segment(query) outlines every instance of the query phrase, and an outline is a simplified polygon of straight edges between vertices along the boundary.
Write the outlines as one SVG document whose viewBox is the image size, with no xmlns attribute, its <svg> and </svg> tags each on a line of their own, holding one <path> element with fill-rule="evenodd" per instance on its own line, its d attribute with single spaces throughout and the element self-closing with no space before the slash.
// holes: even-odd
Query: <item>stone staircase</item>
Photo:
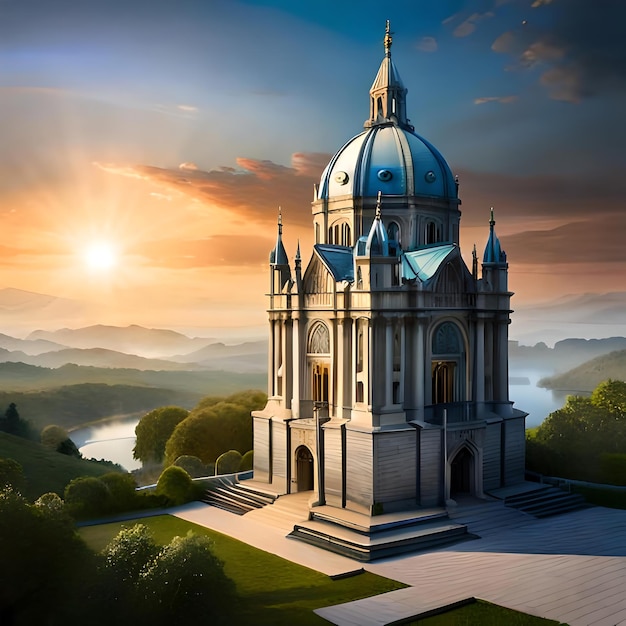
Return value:
<svg viewBox="0 0 626 626">
<path fill-rule="evenodd" d="M 268 492 L 263 491 L 242 483 L 235 483 L 225 478 L 216 480 L 205 492 L 201 500 L 208 504 L 238 515 L 243 515 L 251 511 L 262 508 L 276 500 L 276 496 Z"/>
<path fill-rule="evenodd" d="M 584 498 L 579 494 L 568 493 L 556 487 L 547 485 L 538 485 L 536 489 L 522 493 L 511 495 L 504 498 L 505 505 L 531 515 L 537 518 L 541 518 L 564 513 L 584 508 L 588 506 Z"/>
<path fill-rule="evenodd" d="M 359 561 L 369 561 L 409 552 L 428 550 L 474 537 L 467 532 L 467 526 L 450 521 L 445 509 L 416 510 L 409 512 L 382 515 L 374 517 L 329 507 L 320 507 L 311 511 L 311 519 L 295 525 L 290 536 L 310 544 Z"/>
</svg>

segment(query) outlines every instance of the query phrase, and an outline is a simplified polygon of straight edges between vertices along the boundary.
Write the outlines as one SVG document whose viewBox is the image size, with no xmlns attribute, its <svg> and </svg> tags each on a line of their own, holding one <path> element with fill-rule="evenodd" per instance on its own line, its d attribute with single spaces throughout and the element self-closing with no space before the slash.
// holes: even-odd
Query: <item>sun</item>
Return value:
<svg viewBox="0 0 626 626">
<path fill-rule="evenodd" d="M 84 250 L 83 255 L 87 268 L 94 271 L 109 271 L 117 265 L 118 255 L 115 246 L 108 242 L 99 241 L 90 243 Z"/>
</svg>

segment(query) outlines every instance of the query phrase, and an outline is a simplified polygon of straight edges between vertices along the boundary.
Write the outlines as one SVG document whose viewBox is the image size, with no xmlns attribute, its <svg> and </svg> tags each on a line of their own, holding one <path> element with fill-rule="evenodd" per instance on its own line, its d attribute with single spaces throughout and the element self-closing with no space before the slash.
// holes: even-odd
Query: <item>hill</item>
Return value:
<svg viewBox="0 0 626 626">
<path fill-rule="evenodd" d="M 168 360 L 152 359 L 101 348 L 65 348 L 34 355 L 29 355 L 22 351 L 11 351 L 0 348 L 0 362 L 22 363 L 49 368 L 58 368 L 68 364 L 106 368 L 119 368 L 162 371 L 167 370 L 178 370 L 201 369 L 194 363 L 186 364 L 176 363 Z"/>
<path fill-rule="evenodd" d="M 75 458 L 44 448 L 41 444 L 0 432 L 0 458 L 11 458 L 19 462 L 23 469 L 27 482 L 22 494 L 32 501 L 44 493 L 54 492 L 62 496 L 65 487 L 70 480 L 79 476 L 100 476 L 115 470 L 111 467 L 101 463 Z"/>
<path fill-rule="evenodd" d="M 74 348 L 105 348 L 121 352 L 155 358 L 173 354 L 187 353 L 201 348 L 213 342 L 211 338 L 190 338 L 185 335 L 171 330 L 159 329 L 150 329 L 135 325 L 124 327 L 101 325 L 95 325 L 76 329 L 66 328 L 54 331 L 37 330 L 30 333 L 26 339 L 31 340 L 43 340 L 50 341 Z"/>
<path fill-rule="evenodd" d="M 550 389 L 575 392 L 591 392 L 600 382 L 609 379 L 626 381 L 626 350 L 619 350 L 590 360 L 560 375 L 543 378 L 538 382 L 538 386 Z"/>
<path fill-rule="evenodd" d="M 46 340 L 33 340 L 21 339 L 0 333 L 0 347 L 8 351 L 20 351 L 28 355 L 38 355 L 47 352 L 64 349 L 66 346 Z"/>
<path fill-rule="evenodd" d="M 225 395 L 245 389 L 265 387 L 267 382 L 266 375 L 261 373 L 242 374 L 222 371 L 160 371 L 129 369 L 118 369 L 89 367 L 70 364 L 54 369 L 34 366 L 21 363 L 0 363 L 0 378 L 4 390 L 25 391 L 34 391 L 85 383 L 101 383 L 109 385 L 121 385 L 185 391 L 206 395 L 214 394 Z"/>
<path fill-rule="evenodd" d="M 121 385 L 91 384 L 77 384 L 41 391 L 19 392 L 0 392 L 0 407 L 3 411 L 12 401 L 16 404 L 21 417 L 29 421 L 35 428 L 40 429 L 50 424 L 56 424 L 69 430 L 82 424 L 114 416 L 141 415 L 155 408 L 167 405 L 175 405 L 190 409 L 194 407 L 204 394 L 166 389 Z"/>
<path fill-rule="evenodd" d="M 268 343 L 265 339 L 261 341 L 247 342 L 235 345 L 229 345 L 219 342 L 208 345 L 198 350 L 185 355 L 177 355 L 170 357 L 170 360 L 183 364 L 191 363 L 213 369 L 225 369 L 238 372 L 257 373 L 267 372 Z"/>
<path fill-rule="evenodd" d="M 626 350 L 626 337 L 611 337 L 600 339 L 592 339 L 570 338 L 556 342 L 553 349 L 541 342 L 533 346 L 520 345 L 517 341 L 509 341 L 509 354 L 511 366 L 520 366 L 550 368 L 563 372 L 582 364 L 595 357 L 608 354 L 613 351 Z"/>
</svg>

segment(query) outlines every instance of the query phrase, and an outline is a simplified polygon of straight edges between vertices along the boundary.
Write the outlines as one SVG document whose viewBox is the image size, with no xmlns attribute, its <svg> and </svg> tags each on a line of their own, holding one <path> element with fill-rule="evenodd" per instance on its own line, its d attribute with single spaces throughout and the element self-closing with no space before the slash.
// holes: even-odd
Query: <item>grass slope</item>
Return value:
<svg viewBox="0 0 626 626">
<path fill-rule="evenodd" d="M 560 375 L 544 378 L 538 382 L 538 386 L 550 389 L 578 392 L 592 392 L 598 384 L 608 379 L 626 381 L 626 350 L 619 350 L 590 360 L 575 368 Z"/>
<path fill-rule="evenodd" d="M 94 462 L 67 456 L 44 448 L 41 444 L 0 432 L 0 458 L 10 458 L 19 462 L 23 469 L 27 482 L 22 494 L 29 500 L 34 500 L 44 493 L 49 492 L 55 492 L 62 496 L 66 485 L 71 480 L 79 476 L 99 476 L 112 471 L 110 467 Z"/>
<path fill-rule="evenodd" d="M 241 601 L 238 607 L 239 612 L 233 623 L 261 626 L 303 626 L 329 624 L 313 613 L 313 609 L 370 596 L 405 587 L 403 584 L 368 573 L 364 573 L 354 577 L 335 581 L 324 575 L 205 528 L 174 517 L 168 515 L 134 520 L 144 524 L 151 529 L 158 543 L 167 543 L 176 535 L 185 536 L 188 530 L 213 538 L 215 554 L 225 563 L 225 573 L 235 581 Z M 98 551 L 105 547 L 124 525 L 133 525 L 126 522 L 79 528 L 81 535 L 93 549 Z"/>
<path fill-rule="evenodd" d="M 314 609 L 352 601 L 403 588 L 404 584 L 366 572 L 353 577 L 334 581 L 323 574 L 283 559 L 211 530 L 171 516 L 164 515 L 125 522 L 79 528 L 80 534 L 93 550 L 101 551 L 122 528 L 140 522 L 150 528 L 158 543 L 166 544 L 176 535 L 184 536 L 189 531 L 211 537 L 214 542 L 214 552 L 224 562 L 226 574 L 235 582 L 241 600 L 233 623 L 252 624 L 259 626 L 311 626 L 329 624 L 314 613 Z M 500 626 L 504 624 L 516 626 L 546 626 L 557 622 L 528 615 L 481 601 L 423 620 L 414 620 L 409 623 L 431 626 L 447 625 L 466 626 Z"/>
</svg>

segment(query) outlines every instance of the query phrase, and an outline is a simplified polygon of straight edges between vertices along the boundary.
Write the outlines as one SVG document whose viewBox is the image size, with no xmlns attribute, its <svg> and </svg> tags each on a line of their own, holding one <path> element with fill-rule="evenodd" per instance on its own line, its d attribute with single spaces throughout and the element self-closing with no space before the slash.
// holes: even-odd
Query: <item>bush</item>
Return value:
<svg viewBox="0 0 626 626">
<path fill-rule="evenodd" d="M 603 483 L 615 485 L 626 485 L 626 454 L 614 453 L 604 453 L 600 455 L 601 479 Z"/>
<path fill-rule="evenodd" d="M 218 625 L 232 623 L 232 614 L 236 601 L 235 585 L 224 573 L 223 563 L 212 553 L 212 542 L 208 537 L 189 533 L 186 537 L 176 537 L 167 545 L 142 573 L 139 580 L 139 596 L 145 603 L 141 611 L 145 622 L 157 626 L 175 623 L 189 624 L 198 623 Z"/>
<path fill-rule="evenodd" d="M 238 472 L 243 472 L 248 471 L 253 469 L 253 450 L 250 450 L 244 454 L 241 461 Z"/>
<path fill-rule="evenodd" d="M 230 450 L 218 457 L 215 463 L 216 475 L 227 474 L 232 474 L 238 472 L 243 458 L 239 452 L 235 450 Z"/>
<path fill-rule="evenodd" d="M 135 428 L 136 441 L 132 456 L 147 465 L 158 463 L 162 463 L 166 444 L 177 425 L 185 419 L 189 414 L 188 410 L 175 406 L 169 406 L 156 409 L 143 416 Z"/>
<path fill-rule="evenodd" d="M 40 438 L 43 446 L 49 449 L 56 451 L 61 443 L 68 439 L 69 439 L 69 433 L 63 428 L 56 425 L 47 425 L 41 432 Z"/>
<path fill-rule="evenodd" d="M 110 496 L 110 508 L 111 512 L 120 512 L 133 510 L 139 508 L 138 503 L 138 496 L 136 490 L 136 483 L 134 477 L 130 474 L 111 472 L 98 478 L 108 489 Z"/>
<path fill-rule="evenodd" d="M 86 519 L 104 515 L 110 512 L 111 508 L 111 495 L 107 486 L 100 479 L 93 477 L 79 477 L 71 481 L 66 487 L 64 493 L 64 498 L 68 512 L 76 519 Z"/>
<path fill-rule="evenodd" d="M 10 487 L 19 493 L 25 486 L 26 481 L 21 464 L 15 460 L 10 458 L 0 458 L 0 490 L 6 487 Z"/>
<path fill-rule="evenodd" d="M 194 499 L 196 495 L 196 490 L 190 476 L 184 469 L 172 465 L 164 470 L 159 478 L 156 489 L 156 494 L 166 496 L 172 505 L 181 505 Z"/>
<path fill-rule="evenodd" d="M 201 461 L 198 457 L 189 455 L 182 455 L 176 459 L 173 465 L 183 469 L 193 478 L 198 478 L 213 475 L 213 471 L 210 471 L 210 468 Z"/>
</svg>

